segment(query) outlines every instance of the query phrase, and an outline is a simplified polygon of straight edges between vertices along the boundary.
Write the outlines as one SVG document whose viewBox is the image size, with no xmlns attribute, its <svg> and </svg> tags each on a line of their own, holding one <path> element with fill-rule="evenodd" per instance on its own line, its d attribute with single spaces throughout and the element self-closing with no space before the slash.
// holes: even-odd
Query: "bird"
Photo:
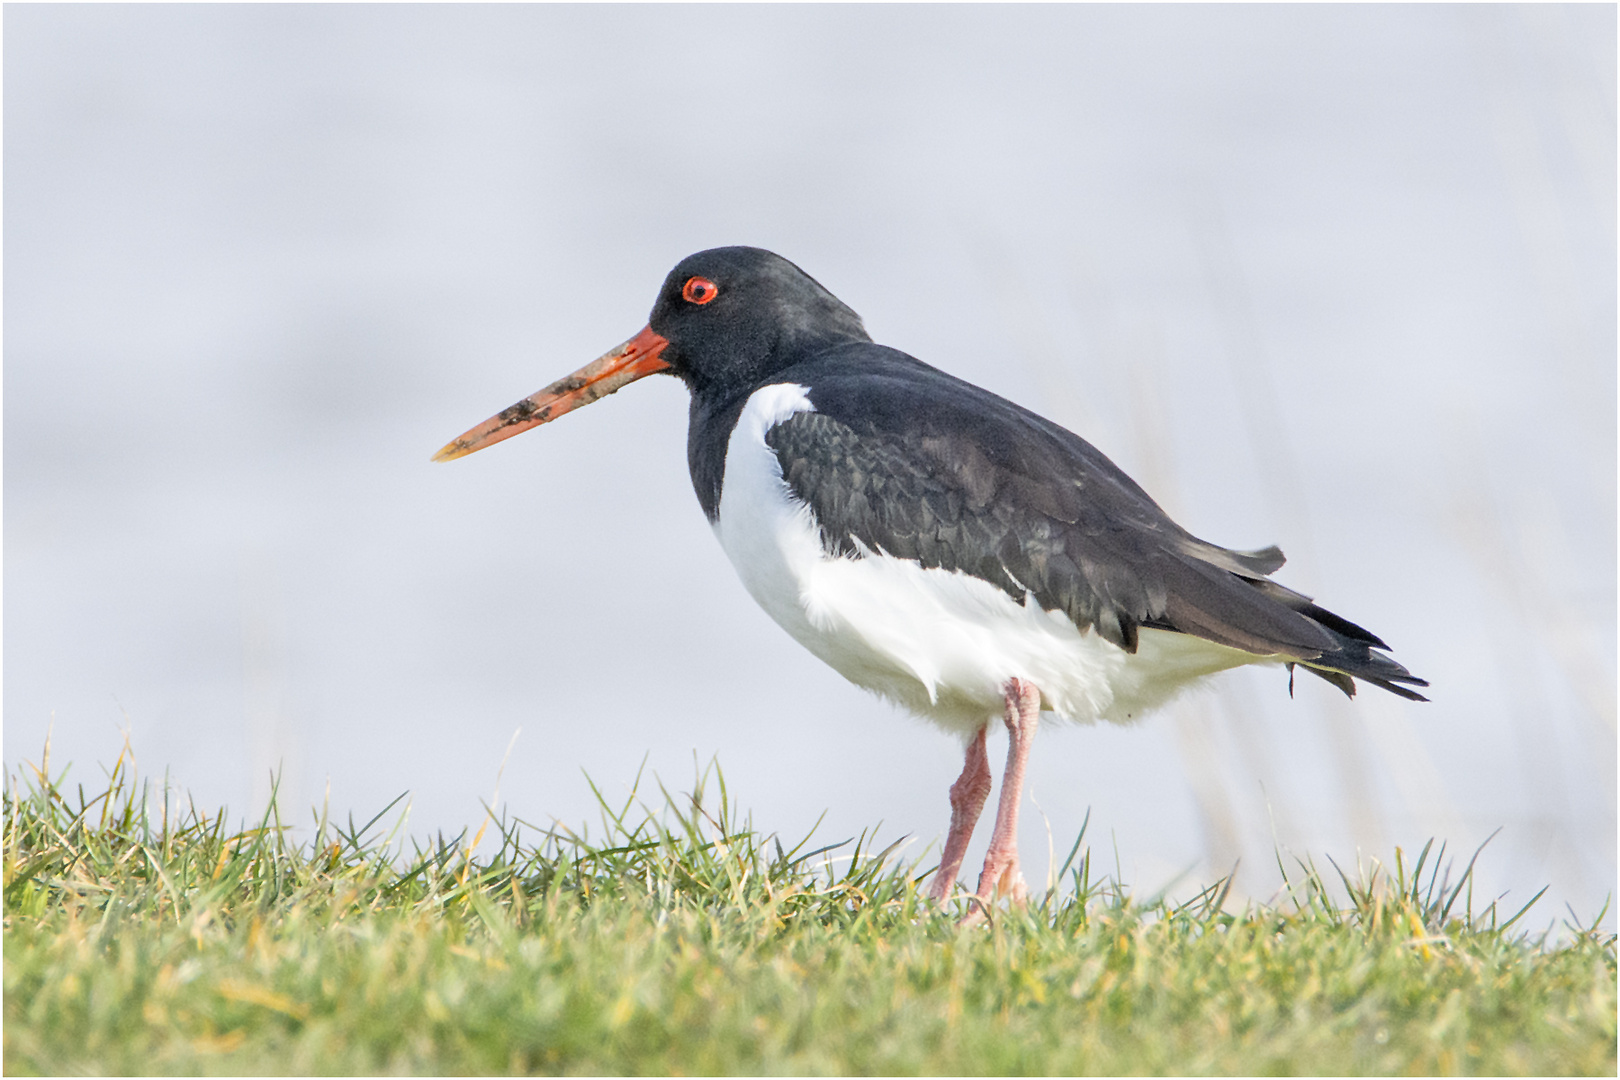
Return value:
<svg viewBox="0 0 1620 1080">
<path fill-rule="evenodd" d="M 927 896 L 940 903 L 953 897 L 965 852 L 992 788 L 986 734 L 999 718 L 1010 735 L 991 837 L 971 903 L 1023 902 L 1027 894 L 1017 852 L 1018 813 L 1032 742 L 1042 716 L 1080 723 L 1130 723 L 1208 676 L 1245 665 L 1287 665 L 1290 695 L 1297 666 L 1354 696 L 1357 679 L 1417 702 L 1428 683 L 1394 660 L 1384 640 L 1271 578 L 1285 561 L 1278 547 L 1236 551 L 1201 540 L 1175 523 L 1138 484 L 1086 440 L 1026 408 L 871 339 L 858 315 L 797 265 L 765 249 L 730 245 L 692 254 L 668 272 L 644 329 L 606 354 L 458 436 L 433 456 L 437 462 L 460 458 L 583 407 L 653 373 L 678 377 L 690 392 L 687 462 L 698 503 L 747 592 L 789 635 L 851 682 L 919 715 L 963 741 L 963 770 L 949 789 L 950 822 Z"/>
</svg>

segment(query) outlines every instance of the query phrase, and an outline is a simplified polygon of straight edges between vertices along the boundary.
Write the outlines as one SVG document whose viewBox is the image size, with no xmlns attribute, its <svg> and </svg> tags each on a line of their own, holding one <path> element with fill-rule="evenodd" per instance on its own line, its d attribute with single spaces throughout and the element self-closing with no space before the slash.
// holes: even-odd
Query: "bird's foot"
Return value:
<svg viewBox="0 0 1620 1080">
<path fill-rule="evenodd" d="M 989 858 L 980 879 L 976 895 L 979 900 L 988 902 L 1003 899 L 1007 899 L 1020 906 L 1026 902 L 1028 889 L 1020 869 L 1017 857 L 1015 852 L 1010 858 L 1002 859 Z"/>
<path fill-rule="evenodd" d="M 1011 872 L 1010 879 L 1005 876 L 998 884 L 997 895 L 1006 898 L 1014 905 L 1021 908 L 1027 906 L 1028 888 L 1021 873 L 1015 867 Z"/>
<path fill-rule="evenodd" d="M 987 857 L 985 869 L 981 875 L 978 889 L 972 898 L 972 908 L 958 923 L 963 926 L 978 925 L 988 919 L 990 906 L 1000 900 L 1005 899 L 1015 906 L 1022 908 L 1027 904 L 1028 889 L 1020 870 L 1016 852 L 1009 856 L 992 853 Z"/>
</svg>

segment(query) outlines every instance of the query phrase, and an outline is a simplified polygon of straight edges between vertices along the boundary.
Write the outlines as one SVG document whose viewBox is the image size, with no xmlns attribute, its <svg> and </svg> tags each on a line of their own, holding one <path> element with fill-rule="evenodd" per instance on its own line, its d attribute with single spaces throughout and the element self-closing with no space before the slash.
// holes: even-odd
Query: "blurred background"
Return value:
<svg viewBox="0 0 1620 1080">
<path fill-rule="evenodd" d="M 93 784 L 130 736 L 141 770 L 241 819 L 262 811 L 278 770 L 282 813 L 303 824 L 321 801 L 363 820 L 409 791 L 411 835 L 477 825 L 503 766 L 499 805 L 539 826 L 596 820 L 588 776 L 615 797 L 645 768 L 678 791 L 713 757 L 758 828 L 831 842 L 869 827 L 937 853 L 961 750 L 953 740 L 842 682 L 754 608 L 712 537 L 685 475 L 685 390 L 653 379 L 578 416 L 450 466 L 427 461 L 446 440 L 637 331 L 668 268 L 692 250 L 742 242 L 782 252 L 862 314 L 873 336 L 1054 418 L 1102 448 L 1198 536 L 1236 548 L 1278 543 L 1291 559 L 1278 578 L 1381 634 L 1434 689 L 1426 706 L 1368 689 L 1351 702 L 1322 682 L 1269 669 L 1233 673 L 1132 729 L 1046 728 L 1036 744 L 1022 838 L 1032 885 L 1067 851 L 1088 811 L 1096 866 L 1137 889 L 1188 892 L 1237 866 L 1239 895 L 1272 897 L 1279 857 L 1353 864 L 1439 838 L 1463 858 L 1489 836 L 1474 902 L 1504 894 L 1510 911 L 1549 885 L 1529 923 L 1595 917 L 1616 884 L 1616 11 L 1614 6 L 21 6 L 4 20 L 4 759 L 13 776 L 52 738 L 52 763 Z"/>
</svg>

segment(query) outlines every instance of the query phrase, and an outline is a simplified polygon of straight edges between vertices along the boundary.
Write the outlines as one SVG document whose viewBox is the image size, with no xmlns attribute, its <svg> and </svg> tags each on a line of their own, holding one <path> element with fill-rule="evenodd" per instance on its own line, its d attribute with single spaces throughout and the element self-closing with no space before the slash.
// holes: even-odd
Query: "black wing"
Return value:
<svg viewBox="0 0 1620 1080">
<path fill-rule="evenodd" d="M 1415 701 L 1424 698 L 1399 684 L 1428 685 L 1376 649 L 1389 648 L 1380 638 L 1266 578 L 1285 562 L 1280 550 L 1232 551 L 1200 540 L 1176 525 L 1143 490 L 1090 444 L 1048 420 L 891 349 L 862 342 L 817 356 L 808 394 L 817 411 L 795 414 L 766 433 L 792 491 L 813 509 L 829 549 L 852 557 L 871 550 L 977 576 L 1022 602 L 1026 595 L 1134 653 L 1140 626 L 1182 632 L 1261 655 L 1278 655 L 1301 664 L 1353 696 L 1352 675 Z M 795 381 L 791 367 L 781 381 Z"/>
</svg>

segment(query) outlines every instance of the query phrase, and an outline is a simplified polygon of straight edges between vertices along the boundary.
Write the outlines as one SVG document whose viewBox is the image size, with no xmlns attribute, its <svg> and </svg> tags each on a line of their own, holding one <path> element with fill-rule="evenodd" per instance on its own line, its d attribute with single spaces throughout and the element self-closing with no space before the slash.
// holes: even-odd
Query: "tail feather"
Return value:
<svg viewBox="0 0 1620 1080">
<path fill-rule="evenodd" d="M 1243 576 L 1243 580 L 1263 595 L 1309 619 L 1327 633 L 1334 645 L 1316 656 L 1301 656 L 1297 662 L 1313 674 L 1331 683 L 1353 698 L 1356 678 L 1410 700 L 1427 701 L 1426 697 L 1408 689 L 1406 685 L 1427 687 L 1429 682 L 1411 674 L 1405 667 L 1385 654 L 1391 649 L 1389 645 L 1367 629 L 1315 604 L 1311 598 L 1269 579 Z"/>
<path fill-rule="evenodd" d="M 1306 616 L 1315 622 L 1341 636 L 1387 651 L 1391 648 L 1376 635 L 1361 626 L 1316 605 L 1310 597 L 1265 578 L 1244 576 L 1245 581 L 1264 595 Z"/>
<path fill-rule="evenodd" d="M 1404 666 L 1379 650 L 1389 649 L 1382 641 L 1345 620 L 1312 605 L 1300 612 L 1323 626 L 1336 639 L 1339 649 L 1325 651 L 1319 656 L 1297 661 L 1311 673 L 1332 683 L 1350 697 L 1355 695 L 1355 678 L 1410 700 L 1427 701 L 1426 697 L 1412 690 L 1408 686 L 1428 687 L 1427 681 L 1410 673 Z M 1354 635 L 1340 630 L 1340 624 L 1361 632 Z"/>
</svg>

